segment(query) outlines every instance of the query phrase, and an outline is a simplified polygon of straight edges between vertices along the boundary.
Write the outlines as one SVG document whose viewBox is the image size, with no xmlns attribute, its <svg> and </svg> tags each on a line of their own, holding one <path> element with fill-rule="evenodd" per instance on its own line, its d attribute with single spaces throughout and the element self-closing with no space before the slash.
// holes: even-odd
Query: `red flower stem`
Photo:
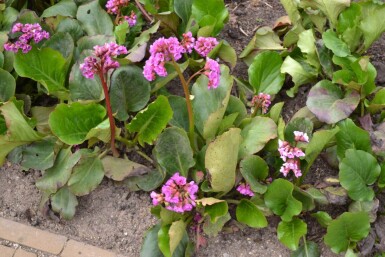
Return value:
<svg viewBox="0 0 385 257">
<path fill-rule="evenodd" d="M 143 15 L 148 22 L 152 23 L 153 21 L 149 14 L 146 11 L 138 0 L 135 0 L 135 3 L 136 5 Z"/>
<path fill-rule="evenodd" d="M 106 81 L 106 80 L 102 71 L 99 71 L 98 74 L 101 81 L 105 97 L 107 112 L 108 116 L 110 125 L 111 137 L 111 149 L 114 157 L 118 157 L 119 156 L 119 152 L 117 150 L 115 146 L 115 121 L 112 112 L 109 95 L 108 88 Z"/>
</svg>

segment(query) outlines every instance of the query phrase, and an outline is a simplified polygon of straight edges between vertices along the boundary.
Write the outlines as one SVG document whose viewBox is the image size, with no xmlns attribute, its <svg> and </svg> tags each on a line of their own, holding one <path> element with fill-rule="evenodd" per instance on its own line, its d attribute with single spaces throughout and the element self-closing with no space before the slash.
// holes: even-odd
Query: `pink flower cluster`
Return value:
<svg viewBox="0 0 385 257">
<path fill-rule="evenodd" d="M 191 211 L 196 205 L 195 201 L 198 188 L 194 181 L 187 183 L 187 179 L 179 174 L 180 173 L 175 173 L 162 187 L 161 192 L 159 194 L 153 191 L 150 196 L 151 196 L 153 205 L 158 205 L 164 203 L 166 209 L 170 210 L 175 212 L 182 213 L 186 211 Z"/>
<path fill-rule="evenodd" d="M 291 146 L 289 142 L 279 140 L 279 146 L 278 150 L 280 154 L 281 159 L 285 162 L 282 166 L 280 170 L 281 173 L 286 177 L 290 171 L 291 169 L 296 177 L 300 177 L 302 174 L 300 167 L 300 158 L 305 156 L 305 154 L 300 148 Z M 296 142 L 309 142 L 309 139 L 307 134 L 303 132 L 298 131 L 294 131 L 295 139 Z"/>
<path fill-rule="evenodd" d="M 44 31 L 38 23 L 32 24 L 28 24 L 16 23 L 13 27 L 11 31 L 13 33 L 21 32 L 22 33 L 14 43 L 8 42 L 4 44 L 4 49 L 8 51 L 18 52 L 19 49 L 21 49 L 23 53 L 27 53 L 33 48 L 30 44 L 32 40 L 36 43 L 37 43 L 44 39 L 48 39 L 50 36 L 48 32 Z"/>
<path fill-rule="evenodd" d="M 257 111 L 257 108 L 261 108 L 263 114 L 267 113 L 268 107 L 270 106 L 271 102 L 270 100 L 271 98 L 269 94 L 259 93 L 259 94 L 253 97 L 252 102 L 251 101 L 252 106 L 255 106 L 255 110 L 253 111 Z"/>
<path fill-rule="evenodd" d="M 163 77 L 168 75 L 167 71 L 164 64 L 169 61 L 177 61 L 182 58 L 182 54 L 187 53 L 191 53 L 194 48 L 201 56 L 206 57 L 207 55 L 218 43 L 215 38 L 205 37 L 199 37 L 197 41 L 193 36 L 192 38 L 192 32 L 183 34 L 183 38 L 180 43 L 176 37 L 171 37 L 166 39 L 162 37 L 154 42 L 150 47 L 150 56 L 145 64 L 143 74 L 146 79 L 150 81 L 153 81 L 157 75 Z M 209 79 L 209 88 L 216 88 L 219 84 L 220 71 L 218 62 L 208 58 L 204 69 L 204 73 Z"/>
<path fill-rule="evenodd" d="M 248 196 L 254 196 L 254 192 L 251 189 L 249 184 L 247 183 L 240 183 L 238 187 L 236 189 L 240 194 Z"/>
<path fill-rule="evenodd" d="M 108 1 L 106 4 L 107 12 L 111 14 L 118 15 L 118 17 L 121 17 L 120 10 L 122 8 L 128 6 L 128 5 L 130 1 L 128 0 L 108 0 Z M 135 25 L 137 21 L 137 17 L 135 13 L 136 12 L 131 11 L 131 14 L 128 16 L 123 16 L 123 17 L 128 23 L 130 27 L 136 26 Z"/>
<path fill-rule="evenodd" d="M 128 52 L 126 48 L 117 44 L 113 42 L 109 42 L 111 43 L 106 43 L 102 46 L 94 46 L 94 51 L 92 55 L 85 58 L 84 63 L 80 64 L 80 69 L 82 72 L 83 76 L 89 79 L 93 79 L 95 73 L 101 72 L 105 74 L 111 69 L 115 69 L 119 67 L 119 63 L 112 58 L 122 54 L 127 54 Z"/>
</svg>

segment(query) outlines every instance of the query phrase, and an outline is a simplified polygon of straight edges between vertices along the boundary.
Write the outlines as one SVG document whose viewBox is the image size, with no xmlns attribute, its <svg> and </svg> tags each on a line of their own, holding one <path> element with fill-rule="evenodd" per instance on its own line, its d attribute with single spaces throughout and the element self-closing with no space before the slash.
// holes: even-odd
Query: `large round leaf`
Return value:
<svg viewBox="0 0 385 257">
<path fill-rule="evenodd" d="M 113 35 L 113 24 L 110 17 L 104 9 L 102 9 L 97 0 L 90 1 L 92 2 L 81 5 L 78 9 L 76 16 L 84 30 L 86 31 L 89 36 L 98 35 Z"/>
<path fill-rule="evenodd" d="M 266 192 L 267 187 L 264 185 L 262 185 L 259 181 L 263 180 L 267 177 L 269 169 L 267 163 L 260 157 L 255 155 L 251 155 L 243 159 L 240 163 L 240 170 L 242 175 L 248 184 L 249 184 L 252 191 L 262 194 Z"/>
<path fill-rule="evenodd" d="M 14 97 L 16 87 L 16 83 L 15 79 L 9 72 L 2 69 L 0 69 L 0 100 L 1 102 L 5 102 L 9 100 L 13 95 Z"/>
<path fill-rule="evenodd" d="M 189 168 L 193 167 L 195 163 L 193 156 L 193 152 L 191 148 L 189 139 L 185 131 L 179 128 L 173 127 L 165 130 L 159 137 L 157 141 L 156 145 L 154 149 L 154 154 L 158 163 L 165 169 L 168 174 L 173 174 L 176 172 L 180 172 L 183 176 L 187 177 Z"/>
<path fill-rule="evenodd" d="M 76 102 L 70 105 L 63 104 L 59 104 L 55 109 L 50 115 L 49 120 L 49 124 L 53 133 L 61 140 L 65 143 L 71 145 L 80 144 L 85 141 L 87 135 L 90 130 L 95 127 L 102 122 L 106 114 L 106 111 L 104 107 L 100 105 L 92 103 L 93 104 L 86 104 L 84 105 Z"/>
<path fill-rule="evenodd" d="M 289 222 L 281 221 L 278 226 L 277 231 L 277 235 L 279 240 L 286 246 L 290 249 L 295 251 L 298 247 L 299 241 L 302 236 L 306 235 L 307 231 L 307 227 L 306 223 L 301 220 L 297 218 L 295 218 Z"/>
<path fill-rule="evenodd" d="M 128 112 L 136 112 L 144 108 L 149 100 L 150 96 L 150 84 L 143 76 L 143 71 L 138 67 L 132 65 L 118 68 L 113 74 L 111 78 L 110 94 L 111 102 L 111 107 L 114 113 L 116 113 L 115 117 L 118 119 L 123 121 L 128 119 Z"/>
<path fill-rule="evenodd" d="M 353 200 L 360 201 L 371 201 L 374 197 L 374 193 L 373 189 L 367 186 L 374 184 L 381 172 L 381 168 L 377 161 L 375 157 L 365 151 L 359 150 L 350 149 L 345 152 L 345 157 L 342 161 L 339 166 L 340 171 L 339 173 L 339 177 L 341 185 L 347 190 L 349 195 Z"/>
<path fill-rule="evenodd" d="M 263 149 L 267 142 L 277 137 L 277 126 L 272 119 L 265 117 L 256 117 L 251 120 L 251 122 L 242 129 L 241 135 L 243 140 L 240 146 L 239 153 L 239 157 L 242 158 L 248 155 L 251 155 L 258 152 Z"/>
<path fill-rule="evenodd" d="M 344 95 L 341 89 L 336 85 L 331 82 L 326 80 L 323 80 L 318 83 L 310 90 L 307 101 L 307 105 L 311 112 L 315 114 L 317 118 L 321 121 L 331 124 L 335 123 L 350 116 L 350 115 L 356 108 L 360 100 L 360 96 L 358 92 L 354 91 L 349 91 Z"/>
<path fill-rule="evenodd" d="M 51 200 L 52 210 L 59 213 L 61 217 L 68 220 L 72 219 L 75 214 L 76 208 L 76 206 L 79 204 L 75 195 L 71 193 L 67 187 L 63 187 L 56 193 L 52 196 Z"/>
<path fill-rule="evenodd" d="M 237 162 L 237 155 L 241 138 L 240 133 L 240 129 L 236 128 L 233 128 L 218 137 L 212 142 L 208 146 L 206 151 L 205 160 L 205 166 L 209 173 L 211 178 L 211 186 L 214 192 L 226 192 L 230 191 L 233 187 L 235 183 L 236 170 Z"/>
<path fill-rule="evenodd" d="M 43 18 L 55 16 L 61 15 L 60 16 L 76 17 L 77 6 L 73 0 L 62 0 L 56 4 L 44 10 L 43 14 L 40 16 Z"/>
<path fill-rule="evenodd" d="M 345 251 L 349 248 L 350 243 L 359 241 L 367 236 L 369 232 L 370 228 L 369 216 L 366 212 L 362 212 L 352 213 L 345 212 L 340 216 L 336 219 L 331 222 L 327 229 L 327 232 L 324 238 L 325 244 L 329 246 L 333 252 L 338 253 Z"/>
<path fill-rule="evenodd" d="M 293 193 L 294 187 L 292 183 L 286 180 L 282 179 L 276 179 L 270 185 L 265 195 L 265 203 L 267 207 L 277 215 L 281 216 L 282 220 L 287 222 L 291 221 L 293 216 L 298 215 L 302 210 L 302 203 L 293 197 Z"/>
<path fill-rule="evenodd" d="M 245 199 L 242 199 L 237 207 L 236 212 L 236 216 L 238 221 L 247 225 L 254 228 L 259 228 L 266 227 L 268 223 L 267 222 L 266 218 L 263 214 L 254 203 L 249 200 Z"/>
<path fill-rule="evenodd" d="M 253 62 L 248 69 L 249 79 L 250 84 L 253 86 L 255 93 L 277 94 L 280 90 L 282 88 L 285 76 L 280 70 L 283 62 L 281 57 L 278 52 L 272 51 L 266 51 L 259 54 L 255 57 Z"/>
</svg>

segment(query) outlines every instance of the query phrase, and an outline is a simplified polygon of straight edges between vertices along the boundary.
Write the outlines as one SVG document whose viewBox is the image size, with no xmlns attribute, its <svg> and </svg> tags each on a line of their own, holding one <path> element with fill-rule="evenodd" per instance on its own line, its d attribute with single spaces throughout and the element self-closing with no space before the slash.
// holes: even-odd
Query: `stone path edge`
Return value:
<svg viewBox="0 0 385 257">
<path fill-rule="evenodd" d="M 124 257 L 124 256 L 87 244 L 73 240 L 64 236 L 38 229 L 30 226 L 6 219 L 0 217 L 0 239 L 6 240 L 11 242 L 59 257 Z M 25 249 L 18 248 L 16 249 L 6 246 L 0 244 L 0 257 L 37 257 L 36 253 L 29 252 Z"/>
</svg>

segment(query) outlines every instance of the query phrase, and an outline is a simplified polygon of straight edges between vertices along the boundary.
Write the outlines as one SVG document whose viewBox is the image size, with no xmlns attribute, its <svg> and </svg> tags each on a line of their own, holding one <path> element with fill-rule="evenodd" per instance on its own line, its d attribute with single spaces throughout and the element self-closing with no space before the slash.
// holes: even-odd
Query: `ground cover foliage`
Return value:
<svg viewBox="0 0 385 257">
<path fill-rule="evenodd" d="M 86 0 L 38 1 L 9 0 L 0 5 L 0 146 L 0 161 L 9 160 L 27 169 L 40 169 L 43 175 L 35 183 L 42 193 L 41 210 L 53 210 L 63 219 L 70 219 L 75 215 L 78 197 L 88 194 L 98 186 L 105 176 L 133 190 L 150 191 L 154 206 L 150 212 L 160 220 L 145 236 L 141 256 L 189 256 L 205 243 L 205 236 L 216 236 L 231 218 L 254 229 L 268 226 L 268 216 L 280 216 L 276 237 L 297 256 L 320 256 L 317 244 L 307 239 L 307 217 L 314 217 L 325 229 L 324 242 L 333 252 L 355 257 L 362 250 L 357 243 L 367 238 L 378 215 L 379 203 L 377 198 L 385 186 L 385 128 L 384 124 L 385 90 L 375 85 L 376 71 L 365 52 L 385 30 L 385 3 L 376 0 L 300 1 L 280 0 L 288 15 L 279 19 L 273 27 L 261 27 L 238 58 L 233 48 L 225 41 L 215 39 L 230 17 L 223 0 L 194 0 L 90 1 Z M 304 183 L 314 162 L 322 151 L 328 152 L 329 163 L 339 168 L 338 178 L 330 179 L 330 185 L 320 188 Z M 305 106 L 286 124 L 281 115 L 285 102 L 274 102 L 274 98 L 282 89 L 285 83 L 293 83 L 286 95 L 293 97 L 301 86 L 310 88 Z M 320 207 L 333 205 L 337 197 L 349 197 L 350 203 L 345 212 L 334 218 Z M 248 64 L 248 82 L 233 76 L 230 72 L 238 60 Z M 374 236 L 369 251 L 379 256 L 385 251 L 383 238 Z M 176 80 L 184 93 L 177 95 L 168 85 Z M 133 156 L 141 156 L 146 163 L 137 161 Z"/>
</svg>

